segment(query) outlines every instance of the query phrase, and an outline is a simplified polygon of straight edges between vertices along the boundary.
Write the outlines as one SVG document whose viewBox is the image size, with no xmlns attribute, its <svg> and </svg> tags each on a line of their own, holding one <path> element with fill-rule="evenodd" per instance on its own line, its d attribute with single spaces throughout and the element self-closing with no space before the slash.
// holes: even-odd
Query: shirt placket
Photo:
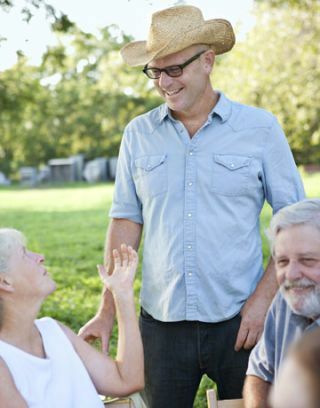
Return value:
<svg viewBox="0 0 320 408">
<path fill-rule="evenodd" d="M 197 278 L 196 269 L 196 160 L 197 152 L 195 142 L 191 141 L 187 149 L 186 156 L 185 181 L 185 190 L 184 225 L 184 272 L 186 288 L 186 320 L 197 320 L 197 303 L 196 282 Z"/>
</svg>

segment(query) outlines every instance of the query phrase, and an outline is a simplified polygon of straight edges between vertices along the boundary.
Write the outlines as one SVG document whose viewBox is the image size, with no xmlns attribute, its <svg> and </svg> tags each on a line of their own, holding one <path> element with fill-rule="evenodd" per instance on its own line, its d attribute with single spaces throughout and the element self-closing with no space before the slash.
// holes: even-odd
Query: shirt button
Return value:
<svg viewBox="0 0 320 408">
<path fill-rule="evenodd" d="M 230 165 L 231 168 L 234 168 L 234 164 L 232 162 Z"/>
<path fill-rule="evenodd" d="M 188 249 L 192 249 L 192 246 L 190 245 L 187 246 Z"/>
<path fill-rule="evenodd" d="M 189 154 L 191 157 L 193 155 L 193 151 L 190 151 Z"/>
<path fill-rule="evenodd" d="M 192 217 L 192 214 L 190 213 L 188 213 L 188 217 Z"/>
<path fill-rule="evenodd" d="M 189 271 L 188 276 L 192 276 L 192 272 L 190 272 Z"/>
<path fill-rule="evenodd" d="M 188 185 L 191 186 L 194 184 L 191 182 L 189 182 Z"/>
</svg>

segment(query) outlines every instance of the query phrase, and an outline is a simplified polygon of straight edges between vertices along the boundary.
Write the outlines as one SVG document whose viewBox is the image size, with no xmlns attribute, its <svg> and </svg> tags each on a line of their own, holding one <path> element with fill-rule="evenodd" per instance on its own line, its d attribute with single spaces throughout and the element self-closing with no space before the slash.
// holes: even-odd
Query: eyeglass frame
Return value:
<svg viewBox="0 0 320 408">
<path fill-rule="evenodd" d="M 198 53 L 183 63 L 181 64 L 177 64 L 165 67 L 166 68 L 148 67 L 148 64 L 145 65 L 142 71 L 149 79 L 159 79 L 161 75 L 162 72 L 164 72 L 170 77 L 179 77 L 183 75 L 183 69 L 197 59 L 208 50 L 202 50 L 202 51 Z M 179 71 L 180 70 L 178 75 L 174 75 L 170 74 L 168 70 L 171 68 L 179 68 Z M 158 70 L 159 74 L 158 76 L 154 77 L 152 77 L 148 75 L 148 70 L 149 72 L 152 70 Z"/>
</svg>

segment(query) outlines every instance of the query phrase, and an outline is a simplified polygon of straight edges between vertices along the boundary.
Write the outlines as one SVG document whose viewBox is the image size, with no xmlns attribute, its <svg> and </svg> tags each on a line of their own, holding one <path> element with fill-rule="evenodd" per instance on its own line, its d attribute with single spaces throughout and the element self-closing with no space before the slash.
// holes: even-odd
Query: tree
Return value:
<svg viewBox="0 0 320 408">
<path fill-rule="evenodd" d="M 297 162 L 301 164 L 320 163 L 320 105 L 318 96 L 320 91 L 320 2 L 311 0 L 299 2 L 299 6 L 289 8 L 287 4 L 296 2 L 278 0 L 279 5 L 271 7 L 268 1 L 258 4 L 256 10 L 256 25 L 248 35 L 245 42 L 237 44 L 234 50 L 222 60 L 215 74 L 215 83 L 230 95 L 246 103 L 260 106 L 272 111 L 278 118 L 283 126 Z M 308 3 L 308 8 L 300 6 Z"/>
<path fill-rule="evenodd" d="M 38 140 L 34 136 L 35 132 L 40 135 L 43 131 L 41 127 L 41 117 L 45 114 L 45 110 L 48 103 L 48 95 L 45 89 L 41 86 L 39 74 L 34 67 L 28 67 L 24 58 L 21 57 L 15 67 L 0 74 L 0 92 L 2 96 L 0 100 L 0 131 L 1 135 L 0 144 L 1 169 L 7 173 L 17 170 L 17 167 L 23 163 L 30 164 L 35 164 L 37 160 L 41 161 L 44 155 L 43 146 L 39 146 Z M 41 105 L 41 111 L 38 109 Z"/>
<path fill-rule="evenodd" d="M 317 0 L 254 0 L 258 3 L 264 3 L 268 6 L 274 8 L 292 8 L 292 7 L 301 9 L 302 10 L 306 10 L 306 9 L 311 7 L 311 8 L 319 1 Z"/>
<path fill-rule="evenodd" d="M 88 159 L 100 156 L 112 156 L 117 154 L 124 127 L 133 117 L 150 109 L 159 103 L 159 98 L 154 96 L 141 72 L 129 68 L 122 62 L 119 52 L 120 47 L 130 39 L 113 26 L 104 28 L 98 37 L 80 31 L 74 26 L 68 33 L 59 34 L 59 45 L 48 50 L 44 56 L 41 67 L 29 67 L 24 57 L 20 57 L 18 65 L 0 74 L 0 87 L 3 91 L 0 100 L 0 133 L 6 136 L 0 139 L 0 170 L 13 174 L 22 165 L 40 165 L 55 157 L 67 157 L 73 154 L 83 153 Z"/>
<path fill-rule="evenodd" d="M 45 10 L 47 18 L 51 21 L 51 26 L 54 31 L 61 31 L 66 32 L 75 25 L 70 20 L 67 15 L 57 10 L 45 0 L 24 0 L 21 4 L 21 1 L 9 0 L 0 0 L 0 9 L 8 13 L 14 6 L 19 7 L 20 12 L 23 20 L 29 22 L 32 18 L 35 12 L 41 8 Z"/>
</svg>

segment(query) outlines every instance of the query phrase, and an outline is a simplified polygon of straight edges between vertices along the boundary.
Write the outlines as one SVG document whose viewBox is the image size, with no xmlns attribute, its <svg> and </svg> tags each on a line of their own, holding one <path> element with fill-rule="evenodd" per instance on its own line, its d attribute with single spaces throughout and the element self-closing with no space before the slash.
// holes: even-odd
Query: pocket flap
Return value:
<svg viewBox="0 0 320 408">
<path fill-rule="evenodd" d="M 145 156 L 135 159 L 135 165 L 137 168 L 141 168 L 145 170 L 146 171 L 151 171 L 157 167 L 165 162 L 166 156 L 167 155 L 153 155 L 151 156 Z"/>
<path fill-rule="evenodd" d="M 240 168 L 248 166 L 250 162 L 250 158 L 242 156 L 228 155 L 214 155 L 214 161 L 217 163 L 222 165 L 230 170 L 236 170 Z"/>
</svg>

